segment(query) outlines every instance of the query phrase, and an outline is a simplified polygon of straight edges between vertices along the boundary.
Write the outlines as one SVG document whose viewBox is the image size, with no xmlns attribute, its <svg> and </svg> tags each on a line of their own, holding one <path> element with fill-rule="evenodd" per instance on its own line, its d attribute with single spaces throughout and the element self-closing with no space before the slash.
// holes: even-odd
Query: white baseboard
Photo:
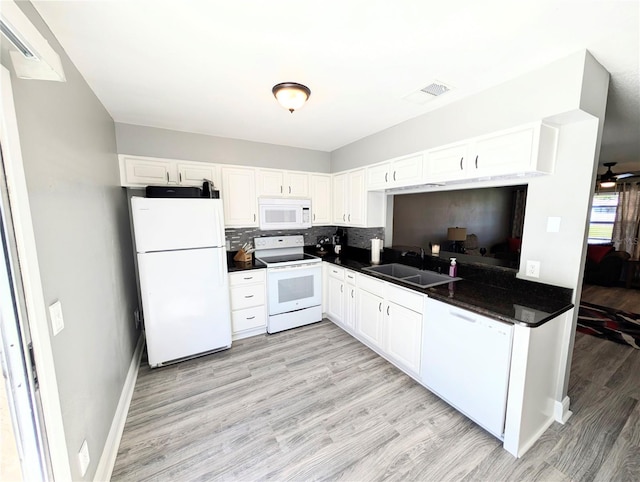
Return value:
<svg viewBox="0 0 640 482">
<path fill-rule="evenodd" d="M 567 422 L 567 420 L 571 417 L 572 413 L 569 409 L 570 403 L 570 399 L 567 395 L 562 401 L 554 401 L 554 418 L 556 422 L 563 424 Z"/>
<path fill-rule="evenodd" d="M 124 428 L 131 400 L 133 395 L 144 344 L 144 334 L 141 333 L 134 353 L 131 362 L 118 404 L 104 448 L 95 473 L 94 482 L 108 482 L 111 478 L 120 442 Z"/>
</svg>

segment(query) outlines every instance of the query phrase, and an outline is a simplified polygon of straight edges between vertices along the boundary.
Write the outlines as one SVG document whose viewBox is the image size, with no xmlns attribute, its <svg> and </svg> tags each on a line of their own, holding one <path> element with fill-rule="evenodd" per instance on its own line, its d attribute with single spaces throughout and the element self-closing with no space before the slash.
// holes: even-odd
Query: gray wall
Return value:
<svg viewBox="0 0 640 482">
<path fill-rule="evenodd" d="M 116 132 L 118 153 L 124 154 L 227 164 L 234 164 L 261 167 L 318 172 L 330 172 L 330 153 L 321 151 L 284 146 L 177 131 L 158 128 L 116 123 Z"/>
<path fill-rule="evenodd" d="M 78 452 L 84 439 L 88 440 L 91 462 L 84 480 L 91 480 L 103 450 L 133 354 L 138 335 L 135 329 L 132 311 L 137 306 L 132 250 L 125 190 L 120 188 L 114 122 L 75 68 L 30 3 L 20 2 L 20 7 L 61 57 L 67 80 L 63 83 L 16 79 L 10 62 L 2 62 L 11 71 L 17 119 L 44 294 L 47 305 L 61 300 L 65 328 L 51 340 L 72 477 L 83 481 L 78 469 Z"/>
<path fill-rule="evenodd" d="M 494 188 L 396 195 L 394 199 L 393 222 L 393 244 L 400 246 L 418 246 L 427 247 L 430 243 L 440 243 L 445 250 L 448 227 L 467 227 L 467 234 L 477 234 L 479 247 L 485 247 L 488 251 L 492 245 L 505 241 L 510 235 L 510 228 L 513 200 L 513 187 Z"/>
</svg>

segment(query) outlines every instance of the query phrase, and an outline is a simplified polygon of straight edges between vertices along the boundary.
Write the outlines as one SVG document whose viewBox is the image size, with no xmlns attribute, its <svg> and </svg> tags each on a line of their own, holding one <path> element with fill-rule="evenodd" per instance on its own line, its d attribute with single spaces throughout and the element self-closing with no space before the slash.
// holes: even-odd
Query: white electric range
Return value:
<svg viewBox="0 0 640 482">
<path fill-rule="evenodd" d="M 322 320 L 322 260 L 317 257 L 304 253 L 304 237 L 299 235 L 254 238 L 255 258 L 267 266 L 267 298 L 268 310 L 267 333 L 274 333 L 317 322 Z"/>
</svg>

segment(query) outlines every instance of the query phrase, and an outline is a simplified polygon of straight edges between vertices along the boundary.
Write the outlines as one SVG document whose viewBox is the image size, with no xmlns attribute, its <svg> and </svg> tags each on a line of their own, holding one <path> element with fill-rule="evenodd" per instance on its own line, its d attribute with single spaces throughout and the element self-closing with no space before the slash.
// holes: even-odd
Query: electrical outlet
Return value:
<svg viewBox="0 0 640 482">
<path fill-rule="evenodd" d="M 540 274 L 540 261 L 527 260 L 526 265 L 526 275 L 530 277 L 537 278 L 539 278 Z"/>
<path fill-rule="evenodd" d="M 58 334 L 64 327 L 64 323 L 61 305 L 61 303 L 59 300 L 49 306 L 50 317 L 51 319 L 52 331 L 54 336 Z"/>
<path fill-rule="evenodd" d="M 87 441 L 84 440 L 82 445 L 78 454 L 79 460 L 80 471 L 82 476 L 84 477 L 90 462 L 90 458 Z"/>
</svg>

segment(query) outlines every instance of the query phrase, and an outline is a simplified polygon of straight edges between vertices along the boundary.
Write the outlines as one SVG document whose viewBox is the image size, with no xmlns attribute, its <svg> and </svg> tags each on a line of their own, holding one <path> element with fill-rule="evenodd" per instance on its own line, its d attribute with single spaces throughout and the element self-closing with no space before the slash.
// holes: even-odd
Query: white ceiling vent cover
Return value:
<svg viewBox="0 0 640 482">
<path fill-rule="evenodd" d="M 422 92 L 435 96 L 438 96 L 443 94 L 450 90 L 448 86 L 442 83 L 433 82 L 427 86 L 421 89 L 421 93 Z"/>
<path fill-rule="evenodd" d="M 424 104 L 453 89 L 451 86 L 439 81 L 434 80 L 433 82 L 417 91 L 407 95 L 403 98 L 411 103 Z"/>
</svg>

